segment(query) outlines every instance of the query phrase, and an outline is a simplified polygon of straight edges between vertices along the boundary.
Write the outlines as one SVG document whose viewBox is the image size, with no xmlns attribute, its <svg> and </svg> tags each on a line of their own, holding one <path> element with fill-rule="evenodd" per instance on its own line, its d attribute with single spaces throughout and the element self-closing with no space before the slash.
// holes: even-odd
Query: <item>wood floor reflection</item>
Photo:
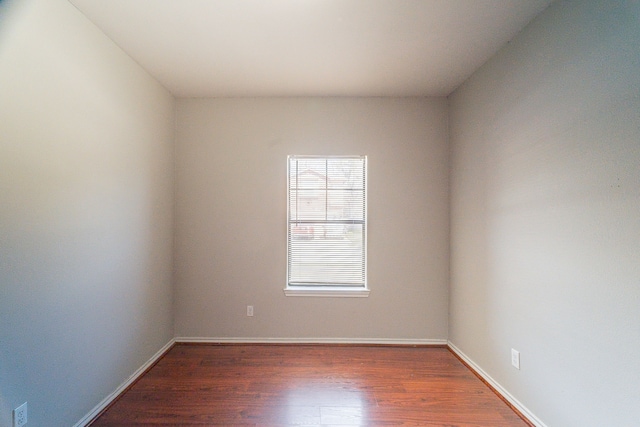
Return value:
<svg viewBox="0 0 640 427">
<path fill-rule="evenodd" d="M 93 423 L 91 427 L 132 426 L 376 426 L 529 426 L 470 371 L 447 348 L 358 346 L 298 345 L 194 345 L 178 344 Z"/>
</svg>

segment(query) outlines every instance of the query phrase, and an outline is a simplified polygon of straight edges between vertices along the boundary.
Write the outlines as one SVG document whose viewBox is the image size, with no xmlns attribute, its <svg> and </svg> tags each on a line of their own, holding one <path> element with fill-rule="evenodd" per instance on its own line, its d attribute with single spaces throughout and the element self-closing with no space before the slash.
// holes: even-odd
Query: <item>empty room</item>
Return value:
<svg viewBox="0 0 640 427">
<path fill-rule="evenodd" d="M 208 426 L 442 426 L 639 427 L 640 423 L 640 0 L 0 0 L 0 427 Z"/>
</svg>

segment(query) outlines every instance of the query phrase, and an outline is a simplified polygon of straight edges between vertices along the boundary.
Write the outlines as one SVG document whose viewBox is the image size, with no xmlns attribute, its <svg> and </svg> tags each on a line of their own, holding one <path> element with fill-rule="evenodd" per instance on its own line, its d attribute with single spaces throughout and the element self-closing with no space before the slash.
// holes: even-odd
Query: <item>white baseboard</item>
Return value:
<svg viewBox="0 0 640 427">
<path fill-rule="evenodd" d="M 449 340 L 448 345 L 451 350 L 463 360 L 501 395 L 505 399 L 532 423 L 537 427 L 547 427 L 540 419 L 535 416 L 532 412 L 516 399 L 503 387 L 459 349 Z"/>
<path fill-rule="evenodd" d="M 176 340 L 172 339 L 138 369 L 124 382 L 120 386 L 104 399 L 87 414 L 72 427 L 85 427 L 122 393 L 135 381 L 150 367 L 167 351 L 174 345 L 175 341 Z"/>
<path fill-rule="evenodd" d="M 222 338 L 214 337 L 178 337 L 174 339 L 176 343 L 193 343 L 246 344 L 345 344 L 378 345 L 389 345 L 446 346 L 448 340 L 440 339 L 373 339 L 351 338 L 242 338 L 226 337 Z"/>
</svg>

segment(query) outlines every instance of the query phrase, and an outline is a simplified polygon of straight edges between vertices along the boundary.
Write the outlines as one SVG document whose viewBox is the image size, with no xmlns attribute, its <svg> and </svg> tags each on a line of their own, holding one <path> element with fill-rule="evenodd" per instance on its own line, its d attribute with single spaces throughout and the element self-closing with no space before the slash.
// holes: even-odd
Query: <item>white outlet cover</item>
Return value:
<svg viewBox="0 0 640 427">
<path fill-rule="evenodd" d="M 13 426 L 14 427 L 21 427 L 27 424 L 27 402 L 25 402 L 14 410 L 13 415 L 14 413 Z"/>
<path fill-rule="evenodd" d="M 511 349 L 511 360 L 512 366 L 519 370 L 520 368 L 520 352 L 514 349 Z"/>
</svg>

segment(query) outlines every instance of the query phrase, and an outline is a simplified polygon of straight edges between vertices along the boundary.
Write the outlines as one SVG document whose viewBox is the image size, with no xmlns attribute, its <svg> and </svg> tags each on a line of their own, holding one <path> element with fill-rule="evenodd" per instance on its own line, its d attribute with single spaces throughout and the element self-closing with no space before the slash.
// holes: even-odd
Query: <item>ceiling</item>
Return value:
<svg viewBox="0 0 640 427">
<path fill-rule="evenodd" d="M 68 0 L 136 61 L 177 97 L 266 96 L 444 96 L 450 93 L 521 30 L 525 25 L 550 4 L 553 0 L 108 0 Z"/>
</svg>

